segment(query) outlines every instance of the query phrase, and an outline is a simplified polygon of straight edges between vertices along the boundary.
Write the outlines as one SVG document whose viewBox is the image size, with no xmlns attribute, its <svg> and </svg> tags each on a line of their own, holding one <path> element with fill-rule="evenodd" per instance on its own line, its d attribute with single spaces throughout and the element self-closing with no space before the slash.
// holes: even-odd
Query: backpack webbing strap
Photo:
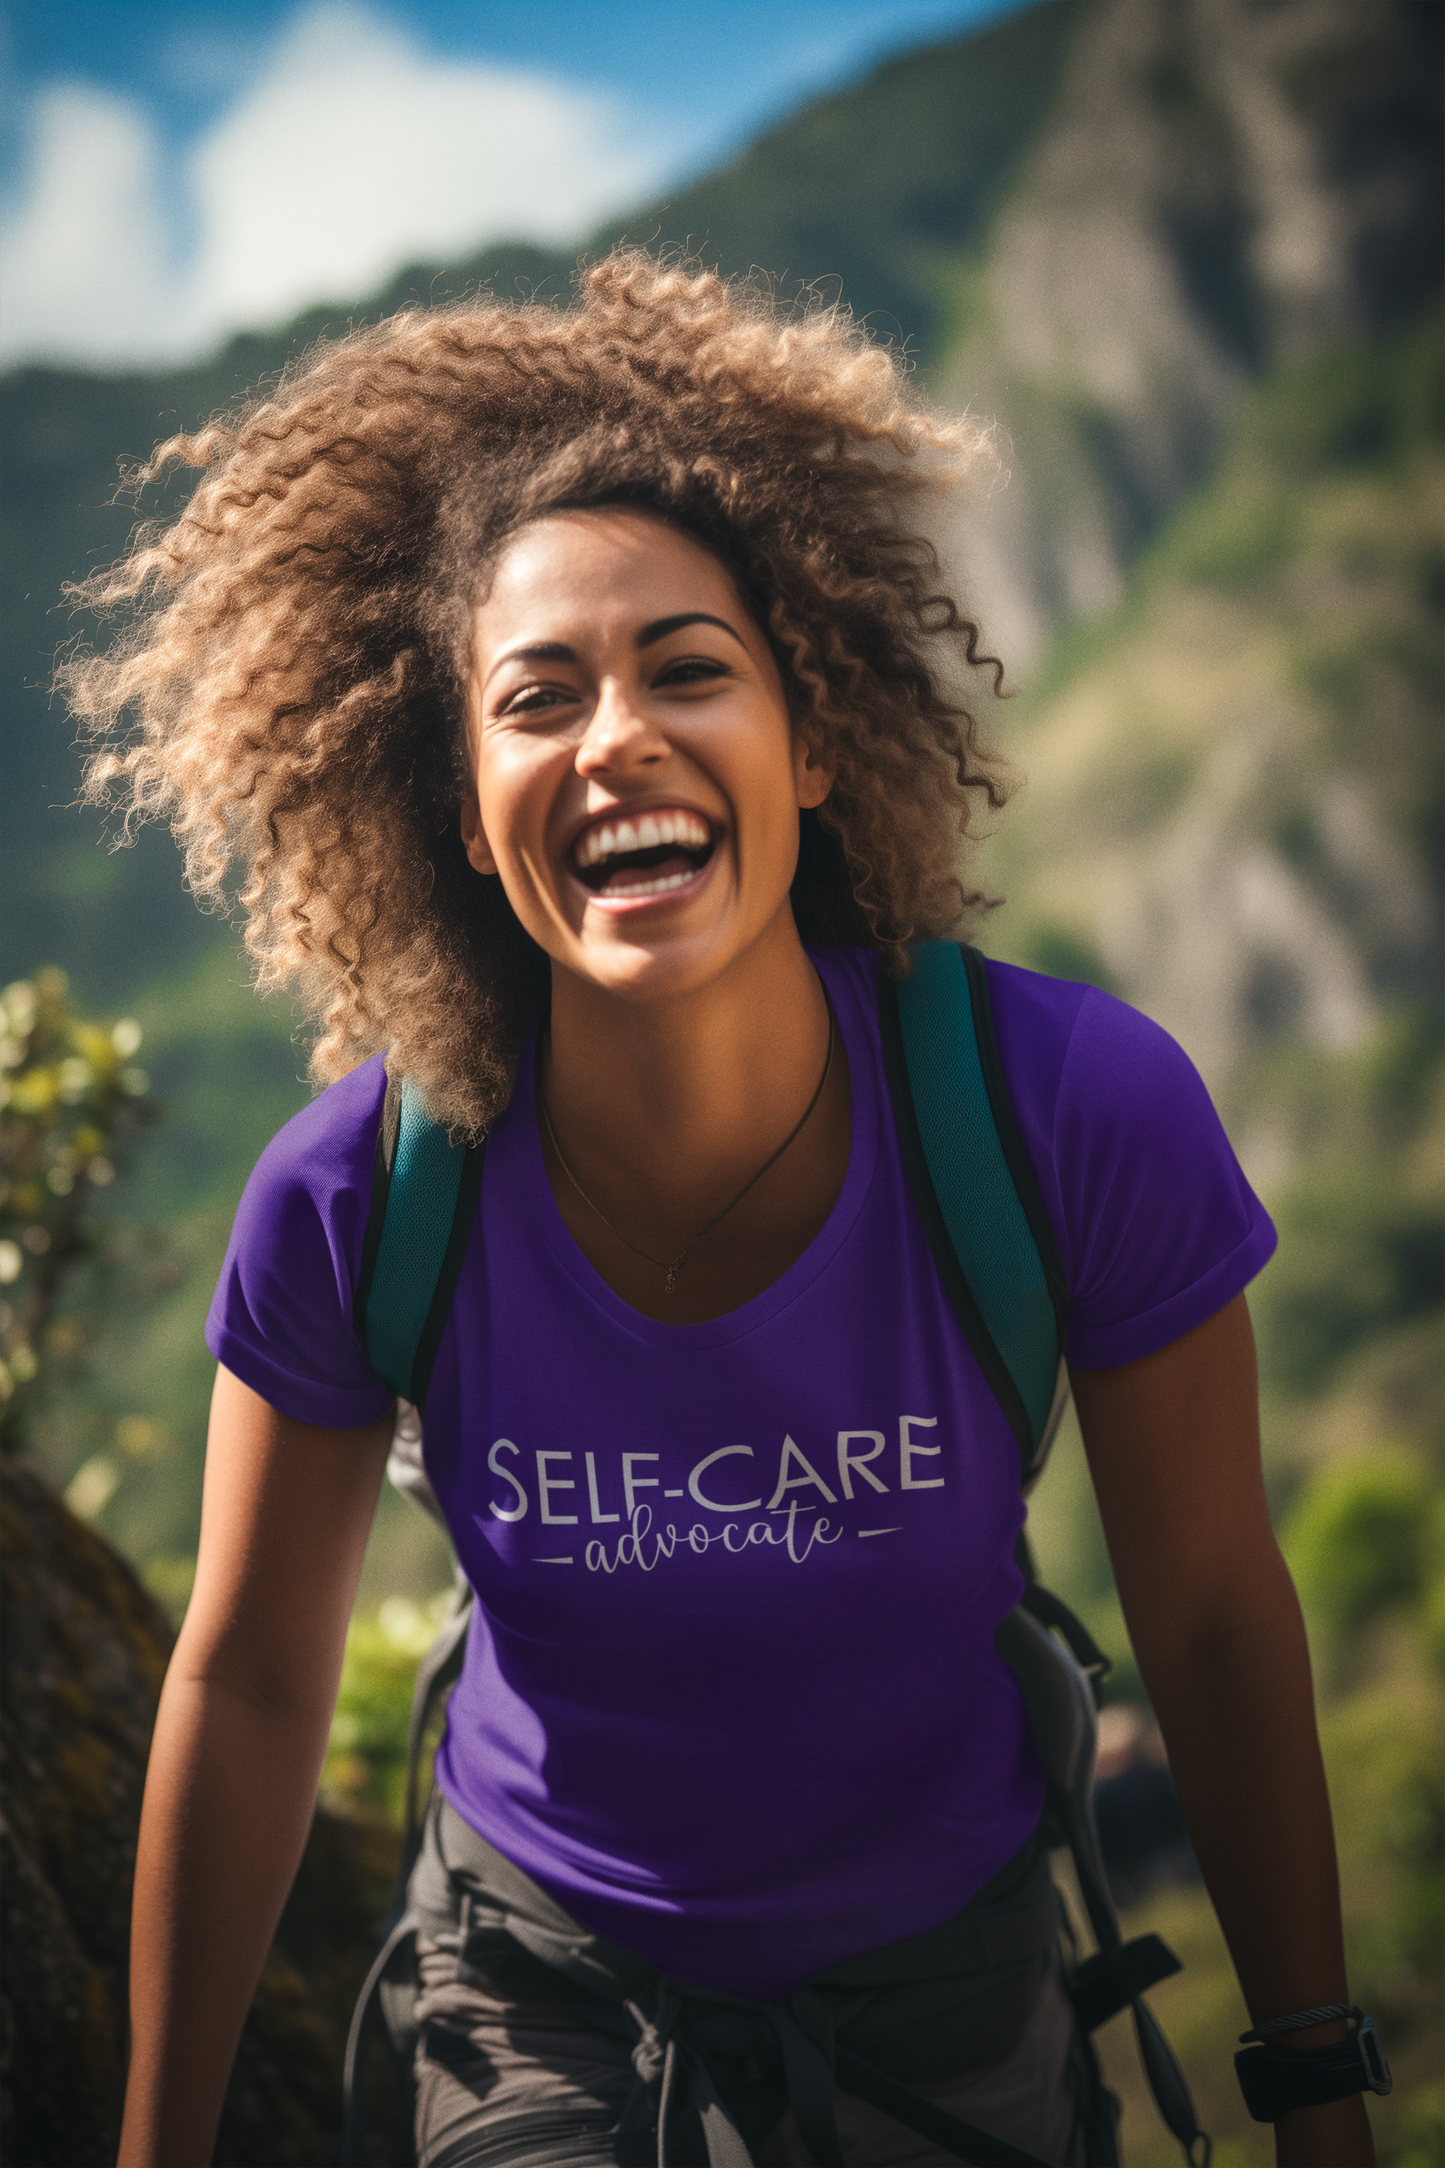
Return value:
<svg viewBox="0 0 1445 2168">
<path fill-rule="evenodd" d="M 486 1138 L 471 1146 L 452 1142 L 445 1128 L 431 1120 L 413 1087 L 389 1079 L 374 1161 L 371 1203 L 353 1314 L 371 1365 L 397 1396 L 421 1406 L 460 1273 L 480 1189 Z"/>
<path fill-rule="evenodd" d="M 1026 1475 L 1048 1431 L 1067 1320 L 1068 1299 L 1063 1265 L 1006 1089 L 993 1030 L 984 961 L 976 951 L 942 940 L 917 947 L 909 977 L 883 989 L 884 1046 L 907 1169 L 945 1285 L 985 1374 L 1015 1428 Z"/>
<path fill-rule="evenodd" d="M 838 2084 L 972 2168 L 1045 2168 L 1039 2157 L 957 2116 L 840 2045 L 835 2048 L 835 2069 Z"/>
</svg>

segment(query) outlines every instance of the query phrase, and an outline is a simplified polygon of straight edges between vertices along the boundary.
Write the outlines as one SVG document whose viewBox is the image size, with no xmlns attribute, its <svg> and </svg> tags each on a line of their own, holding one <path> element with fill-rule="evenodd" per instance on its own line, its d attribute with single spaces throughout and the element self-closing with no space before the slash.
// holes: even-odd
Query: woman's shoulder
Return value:
<svg viewBox="0 0 1445 2168">
<path fill-rule="evenodd" d="M 1072 1298 L 1068 1359 L 1082 1368 L 1110 1367 L 1153 1352 L 1223 1307 L 1265 1263 L 1274 1246 L 1274 1229 L 1242 1172 L 1205 1084 L 1185 1050 L 1155 1020 L 1099 988 L 990 961 L 990 1000 L 1004 1080 L 1061 1250 Z"/>
<path fill-rule="evenodd" d="M 266 1145 L 259 1157 L 248 1188 L 262 1187 L 269 1192 L 304 1192 L 318 1199 L 341 1190 L 369 1190 L 379 1122 L 386 1089 L 385 1057 L 377 1054 L 328 1086 L 290 1118 Z"/>
<path fill-rule="evenodd" d="M 992 958 L 986 964 L 994 1032 L 1010 1092 L 1032 1098 L 1055 1094 L 1066 1085 L 1071 1093 L 1115 1103 L 1121 1090 L 1128 1101 L 1148 1098 L 1160 1089 L 1203 1091 L 1198 1073 L 1186 1052 L 1161 1024 L 1120 998 L 1090 983 L 1063 979 Z"/>
<path fill-rule="evenodd" d="M 284 1282 L 303 1280 L 329 1260 L 343 1277 L 358 1270 L 371 1199 L 375 1153 L 386 1080 L 383 1057 L 376 1056 L 332 1084 L 293 1116 L 264 1147 L 243 1190 L 234 1221 L 226 1267 Z"/>
<path fill-rule="evenodd" d="M 1052 1107 L 1061 1088 L 1116 1104 L 1121 1086 L 1129 1097 L 1146 1097 L 1161 1087 L 1204 1089 L 1188 1056 L 1164 1028 L 1125 1001 L 1089 983 L 1066 980 L 994 958 L 985 958 L 992 1025 L 1010 1098 L 1034 1108 Z M 867 948 L 838 946 L 811 950 L 834 989 L 847 984 L 865 1010 L 876 1014 L 881 976 L 881 953 Z"/>
<path fill-rule="evenodd" d="M 241 1200 L 207 1324 L 207 1342 L 216 1358 L 284 1414 L 322 1425 L 360 1424 L 374 1420 L 390 1403 L 389 1391 L 370 1369 L 356 1334 L 352 1312 L 371 1193 L 372 1167 L 386 1082 L 383 1059 L 378 1055 L 330 1086 L 285 1125 L 262 1152 Z"/>
<path fill-rule="evenodd" d="M 1007 1093 L 1036 1166 L 1047 1166 L 1066 1184 L 1108 1172 L 1112 1182 L 1122 1160 L 1173 1168 L 1175 1180 L 1187 1184 L 1190 1168 L 1233 1158 L 1209 1092 L 1188 1053 L 1161 1024 L 1123 1000 L 1091 984 L 1060 979 L 991 959 L 987 966 L 993 1030 Z"/>
</svg>

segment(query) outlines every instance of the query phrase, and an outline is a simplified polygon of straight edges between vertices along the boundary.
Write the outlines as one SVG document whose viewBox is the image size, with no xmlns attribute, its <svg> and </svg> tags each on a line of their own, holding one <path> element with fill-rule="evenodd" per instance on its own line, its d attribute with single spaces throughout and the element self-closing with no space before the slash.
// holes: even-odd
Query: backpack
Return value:
<svg viewBox="0 0 1445 2168">
<path fill-rule="evenodd" d="M 901 1156 L 945 1293 L 1018 1442 L 1021 1489 L 1027 1497 L 1043 1470 L 1069 1396 L 1064 1356 L 1069 1296 L 1062 1262 L 1004 1080 L 992 1022 L 984 958 L 969 946 L 934 940 L 915 949 L 909 977 L 879 985 L 881 1042 Z M 1207 2168 L 1211 2142 L 1199 2128 L 1184 2075 L 1142 1994 L 1182 1967 L 1154 1933 L 1124 1943 L 1108 1883 L 1092 1807 L 1097 1705 L 1110 1662 L 1069 1607 L 1038 1581 L 1023 1532 L 1015 1556 L 1027 1583 L 1019 1604 L 999 1628 L 995 1647 L 1017 1676 L 1046 1775 L 1046 1842 L 1069 1848 L 1097 1951 L 1070 1969 L 1067 1985 L 1085 2034 L 1129 2006 L 1146 2075 L 1163 2119 L 1191 2162 Z M 479 1196 L 486 1142 L 454 1144 L 405 1081 L 388 1081 L 355 1304 L 355 1324 L 372 1365 L 401 1403 L 388 1473 L 394 1484 L 441 1519 L 422 1464 L 420 1410 L 455 1292 Z M 358 2075 L 368 2017 L 379 2001 L 394 2042 L 404 2047 L 410 2020 L 406 1883 L 421 1839 L 418 1785 L 422 1739 L 438 1700 L 460 1673 L 473 1597 L 459 1570 L 453 1608 L 419 1671 L 409 1730 L 402 1866 L 389 1933 L 361 1991 L 346 2051 L 346 2162 L 369 2159 L 360 2113 Z M 849 2088 L 965 2160 L 1027 2159 L 865 2067 L 849 2074 Z"/>
</svg>

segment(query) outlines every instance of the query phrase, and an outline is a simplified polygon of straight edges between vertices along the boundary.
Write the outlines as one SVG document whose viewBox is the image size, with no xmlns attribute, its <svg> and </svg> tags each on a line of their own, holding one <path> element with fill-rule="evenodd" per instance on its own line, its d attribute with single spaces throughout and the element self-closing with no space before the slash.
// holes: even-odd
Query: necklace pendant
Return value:
<svg viewBox="0 0 1445 2168">
<path fill-rule="evenodd" d="M 675 1259 L 666 1267 L 664 1285 L 664 1293 L 669 1296 L 676 1294 L 678 1276 L 685 1259 L 685 1254 Z"/>
</svg>

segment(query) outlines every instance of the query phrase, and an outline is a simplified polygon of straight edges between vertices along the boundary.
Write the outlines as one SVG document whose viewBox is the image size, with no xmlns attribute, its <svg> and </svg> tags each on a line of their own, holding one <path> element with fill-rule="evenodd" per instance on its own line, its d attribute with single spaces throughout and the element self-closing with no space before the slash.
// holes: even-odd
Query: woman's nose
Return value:
<svg viewBox="0 0 1445 2168">
<path fill-rule="evenodd" d="M 605 681 L 576 754 L 576 771 L 582 775 L 606 773 L 664 760 L 671 749 L 666 736 L 615 680 Z"/>
</svg>

